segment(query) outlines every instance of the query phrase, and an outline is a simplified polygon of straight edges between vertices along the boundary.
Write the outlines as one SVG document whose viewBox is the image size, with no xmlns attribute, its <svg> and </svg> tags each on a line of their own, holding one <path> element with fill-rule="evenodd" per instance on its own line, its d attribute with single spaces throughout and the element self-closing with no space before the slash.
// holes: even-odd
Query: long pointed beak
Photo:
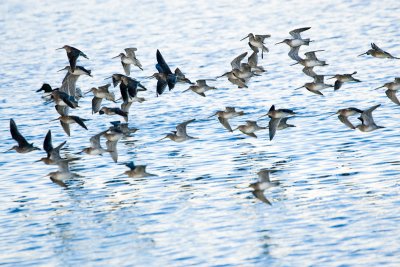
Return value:
<svg viewBox="0 0 400 267">
<path fill-rule="evenodd" d="M 239 129 L 239 127 L 234 128 L 236 129 L 232 129 L 232 132 Z"/>
<path fill-rule="evenodd" d="M 93 91 L 91 90 L 88 91 L 83 94 L 85 95 L 89 93 Z"/>
<path fill-rule="evenodd" d="M 108 77 L 103 80 L 106 80 L 112 78 L 112 76 Z"/>
<path fill-rule="evenodd" d="M 213 117 L 217 115 L 217 113 L 216 113 L 212 115 L 207 118 L 208 119 Z"/>
<path fill-rule="evenodd" d="M 64 68 L 59 70 L 56 72 L 60 72 L 66 69 Z"/>
<path fill-rule="evenodd" d="M 33 162 L 40 162 L 42 160 L 40 159 L 35 161 Z"/>
<path fill-rule="evenodd" d="M 269 115 L 267 114 L 265 114 L 259 117 L 260 118 L 265 117 Z"/>
<path fill-rule="evenodd" d="M 245 37 L 239 41 L 242 41 L 248 38 L 248 36 Z"/>
<path fill-rule="evenodd" d="M 50 122 L 54 121 L 59 120 L 59 118 L 55 118 L 57 119 L 50 120 Z"/>
<path fill-rule="evenodd" d="M 285 42 L 283 41 L 279 42 L 274 45 L 280 44 Z"/>
<path fill-rule="evenodd" d="M 338 113 L 334 113 L 330 115 L 327 117 L 331 117 L 337 114 Z"/>
<path fill-rule="evenodd" d="M 65 49 L 62 47 L 60 48 L 55 49 L 57 50 Z"/>
<path fill-rule="evenodd" d="M 336 78 L 333 76 L 334 77 L 327 78 L 327 80 Z"/>
<path fill-rule="evenodd" d="M 296 90 L 303 88 L 304 86 L 305 88 L 304 84 L 303 86 L 293 89 Z"/>
<path fill-rule="evenodd" d="M 165 136 L 165 137 L 158 140 L 156 141 L 158 142 L 163 140 L 167 138 L 167 136 Z"/>
<path fill-rule="evenodd" d="M 117 55 L 119 56 L 112 57 L 112 59 L 119 58 L 121 56 Z"/>
<path fill-rule="evenodd" d="M 361 56 L 367 54 L 367 52 L 366 52 L 364 53 L 363 53 L 357 56 Z"/>
<path fill-rule="evenodd" d="M 292 66 L 299 64 L 299 62 L 296 62 L 296 63 L 289 65 Z"/>
<path fill-rule="evenodd" d="M 14 149 L 15 148 L 11 148 L 3 152 L 4 153 L 8 152 Z"/>
<path fill-rule="evenodd" d="M 373 89 L 376 90 L 384 87 L 386 86 L 380 86 L 380 87 Z"/>
<path fill-rule="evenodd" d="M 150 79 L 154 78 L 154 75 L 150 76 L 144 77 L 146 79 Z"/>
</svg>

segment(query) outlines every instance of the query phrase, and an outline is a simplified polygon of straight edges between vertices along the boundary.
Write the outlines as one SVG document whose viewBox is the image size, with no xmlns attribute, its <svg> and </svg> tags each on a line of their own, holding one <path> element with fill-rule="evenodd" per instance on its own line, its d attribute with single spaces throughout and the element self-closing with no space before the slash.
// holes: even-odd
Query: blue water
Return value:
<svg viewBox="0 0 400 267">
<path fill-rule="evenodd" d="M 377 87 L 399 75 L 400 61 L 358 57 L 373 41 L 396 56 L 400 56 L 399 1 L 201 1 L 188 3 L 179 1 L 87 1 L 62 3 L 6 0 L 0 7 L 0 90 L 0 152 L 14 145 L 9 132 L 9 119 L 13 118 L 29 141 L 41 146 L 46 132 L 51 128 L 55 145 L 67 139 L 66 154 L 73 156 L 88 145 L 91 136 L 107 128 L 114 118 L 91 114 L 90 97 L 83 98 L 75 114 L 88 119 L 88 131 L 72 125 L 72 136 L 68 139 L 57 121 L 49 122 L 57 117 L 56 111 L 35 92 L 44 81 L 59 87 L 64 74 L 56 71 L 68 64 L 65 52 L 54 50 L 66 44 L 80 48 L 91 60 L 81 59 L 79 63 L 92 70 L 93 78 L 81 77 L 77 85 L 85 90 L 105 84 L 104 78 L 123 70 L 118 59 L 111 59 L 127 47 L 138 47 L 137 56 L 143 64 L 144 71 L 133 69 L 132 76 L 142 81 L 149 90 L 140 94 L 148 101 L 131 106 L 130 124 L 140 129 L 129 142 L 119 142 L 120 164 L 114 164 L 109 156 L 85 156 L 70 167 L 81 176 L 70 182 L 67 189 L 57 186 L 45 176 L 56 167 L 33 162 L 45 155 L 43 151 L 21 154 L 10 152 L 0 154 L 0 263 L 9 266 L 349 266 L 400 266 L 399 132 L 400 110 Z M 248 89 L 238 89 L 223 78 L 209 83 L 219 88 L 203 98 L 191 92 L 182 93 L 188 86 L 181 85 L 157 98 L 155 94 L 156 81 L 143 79 L 155 72 L 155 52 L 158 48 L 172 68 L 179 67 L 190 79 L 213 78 L 230 70 L 230 60 L 250 48 L 240 40 L 250 32 L 273 35 L 266 42 L 271 51 L 260 62 L 269 72 L 250 81 Z M 362 83 L 346 84 L 337 92 L 327 89 L 323 98 L 304 90 L 293 90 L 309 80 L 287 55 L 288 46 L 274 44 L 288 37 L 290 29 L 312 26 L 303 36 L 315 40 L 306 50 L 325 49 L 318 55 L 330 65 L 315 72 L 329 74 L 358 72 L 356 76 Z M 246 116 L 232 120 L 233 127 L 265 114 L 273 103 L 279 108 L 292 108 L 300 115 L 290 121 L 297 127 L 278 132 L 273 141 L 268 141 L 268 131 L 260 132 L 257 139 L 226 131 L 216 120 L 206 118 L 228 105 L 246 111 Z M 374 113 L 375 121 L 387 128 L 368 133 L 350 130 L 329 114 L 340 108 L 352 106 L 364 109 L 376 104 L 383 104 Z M 263 168 L 273 168 L 271 179 L 279 181 L 281 185 L 264 192 L 273 205 L 268 206 L 254 198 L 246 186 L 257 180 L 256 173 Z M 193 118 L 198 119 L 188 127 L 189 134 L 201 139 L 178 144 L 170 141 L 156 142 L 181 122 Z M 121 164 L 132 160 L 148 166 L 148 171 L 159 176 L 139 179 L 128 178 L 122 173 L 127 169 Z M 259 123 L 265 126 L 269 120 L 263 119 Z"/>
</svg>

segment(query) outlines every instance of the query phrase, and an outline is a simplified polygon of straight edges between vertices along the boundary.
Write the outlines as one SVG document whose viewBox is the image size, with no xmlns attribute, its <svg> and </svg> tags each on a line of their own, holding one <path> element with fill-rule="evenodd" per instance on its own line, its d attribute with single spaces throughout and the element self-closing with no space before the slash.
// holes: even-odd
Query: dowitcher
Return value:
<svg viewBox="0 0 400 267">
<path fill-rule="evenodd" d="M 76 68 L 72 71 L 70 66 L 66 66 L 66 67 L 58 71 L 67 70 L 68 70 L 62 82 L 62 84 L 60 88 L 60 91 L 66 93 L 71 96 L 76 97 L 79 93 L 78 91 L 77 93 L 76 83 L 80 76 L 85 75 L 92 77 L 91 72 L 91 70 L 88 70 L 81 66 L 76 66 Z"/>
<path fill-rule="evenodd" d="M 100 86 L 97 88 L 94 87 L 92 88 L 87 92 L 85 94 L 92 92 L 94 96 L 92 100 L 92 114 L 97 113 L 100 109 L 102 101 L 103 97 L 104 98 L 110 101 L 115 102 L 115 97 L 114 93 L 110 92 L 109 91 L 110 84 L 105 84 L 107 85 Z"/>
<path fill-rule="evenodd" d="M 254 47 L 261 50 L 261 56 L 263 59 L 263 52 L 269 52 L 269 49 L 264 45 L 264 41 L 267 37 L 268 38 L 272 36 L 268 34 L 264 35 L 254 35 L 253 33 L 249 33 L 247 36 L 242 39 L 241 40 L 241 41 L 246 39 L 249 38 L 249 46 L 254 50 L 252 51 L 256 50 L 252 47 Z M 256 51 L 258 51 L 257 49 Z"/>
<path fill-rule="evenodd" d="M 301 28 L 295 29 L 289 32 L 289 34 L 294 38 L 292 39 L 285 39 L 282 41 L 275 44 L 285 43 L 292 48 L 299 47 L 302 45 L 306 45 L 308 46 L 311 41 L 307 38 L 308 39 L 304 39 L 301 37 L 301 33 L 310 29 L 312 27 L 305 27 Z"/>
<path fill-rule="evenodd" d="M 343 83 L 348 82 L 362 82 L 352 76 L 358 73 L 356 71 L 354 72 L 350 74 L 337 74 L 330 78 L 327 79 L 336 79 L 335 83 L 334 84 L 334 90 L 339 90 Z"/>
<path fill-rule="evenodd" d="M 177 142 L 181 142 L 193 139 L 198 139 L 198 138 L 190 136 L 187 133 L 187 125 L 195 121 L 195 119 L 191 119 L 191 120 L 186 121 L 177 125 L 176 127 L 176 131 L 172 131 L 174 132 L 168 134 L 163 138 L 158 141 L 168 138 L 173 141 Z"/>
<path fill-rule="evenodd" d="M 123 133 L 124 136 L 126 137 L 130 136 L 130 134 L 134 133 L 139 130 L 140 129 L 138 129 L 134 127 L 129 127 L 129 124 L 127 123 L 122 123 L 119 121 L 113 121 L 111 122 L 110 122 L 113 126 L 114 127 Z"/>
<path fill-rule="evenodd" d="M 338 114 L 338 119 L 344 124 L 351 129 L 356 129 L 356 127 L 349 121 L 348 117 L 353 116 L 359 114 L 361 114 L 363 111 L 357 108 L 352 107 L 348 107 L 350 108 L 339 109 L 334 115 Z"/>
<path fill-rule="evenodd" d="M 309 83 L 305 83 L 304 85 L 300 87 L 295 89 L 296 90 L 304 87 L 305 88 L 309 91 L 315 94 L 321 95 L 323 96 L 322 92 L 320 92 L 320 90 L 331 87 L 333 87 L 333 85 L 325 84 L 324 81 L 324 75 L 318 75 L 314 76 L 314 82 Z"/>
<path fill-rule="evenodd" d="M 168 84 L 169 90 L 172 90 L 177 82 L 177 75 L 173 73 L 170 69 L 168 65 L 162 56 L 159 50 L 157 49 L 156 55 L 157 61 L 156 68 L 158 72 L 149 77 L 153 77 L 157 79 L 157 96 L 162 94 Z"/>
<path fill-rule="evenodd" d="M 82 152 L 87 154 L 90 155 L 101 155 L 106 152 L 107 152 L 101 145 L 100 141 L 100 137 L 103 136 L 106 131 L 104 131 L 95 135 L 90 138 L 90 142 L 91 146 L 82 150 Z"/>
<path fill-rule="evenodd" d="M 78 49 L 68 45 L 65 45 L 62 47 L 55 50 L 65 49 L 72 71 L 74 71 L 75 70 L 78 57 L 81 56 L 87 59 L 89 59 L 83 52 Z"/>
<path fill-rule="evenodd" d="M 232 118 L 244 115 L 244 112 L 242 111 L 236 111 L 235 107 L 226 107 L 224 111 L 218 111 L 213 115 L 208 118 L 210 118 L 214 116 L 217 116 L 219 121 L 227 130 L 231 132 L 233 131 L 230 125 L 228 120 Z"/>
<path fill-rule="evenodd" d="M 260 130 L 267 129 L 267 127 L 262 127 L 258 125 L 256 121 L 247 120 L 245 125 L 240 125 L 236 128 L 232 130 L 234 131 L 237 129 L 238 129 L 243 133 L 247 135 L 252 137 L 257 138 L 257 137 L 255 134 L 255 132 Z"/>
<path fill-rule="evenodd" d="M 363 132 L 368 132 L 376 130 L 376 129 L 385 128 L 385 127 L 377 125 L 374 120 L 372 114 L 373 111 L 381 105 L 379 104 L 378 104 L 362 112 L 360 117 L 358 118 L 361 122 L 362 124 L 355 127 L 358 129 Z"/>
<path fill-rule="evenodd" d="M 123 117 L 126 123 L 128 120 L 128 113 L 124 111 L 119 108 L 115 108 L 103 107 L 99 110 L 99 114 L 102 115 L 104 114 L 109 115 L 118 115 Z"/>
<path fill-rule="evenodd" d="M 35 147 L 34 148 L 33 143 L 28 143 L 27 141 L 18 130 L 17 126 L 14 120 L 12 119 L 10 119 L 10 130 L 12 138 L 16 141 L 17 141 L 18 145 L 16 146 L 14 146 L 10 149 L 5 152 L 9 151 L 14 150 L 19 153 L 28 153 L 35 150 L 40 150 L 40 148 Z"/>
<path fill-rule="evenodd" d="M 84 123 L 84 121 L 87 121 L 87 119 L 83 119 L 77 116 L 62 115 L 58 118 L 51 121 L 59 120 L 62 127 L 65 132 L 69 137 L 70 135 L 70 124 L 72 124 L 76 123 L 86 130 L 88 130 L 88 129 Z"/>
<path fill-rule="evenodd" d="M 156 175 L 149 173 L 146 172 L 146 165 L 135 165 L 133 161 L 126 164 L 124 165 L 126 166 L 130 169 L 129 171 L 125 171 L 125 173 L 128 177 L 135 178 L 140 178 L 152 176 L 156 176 Z"/>
<path fill-rule="evenodd" d="M 370 49 L 366 52 L 359 55 L 357 56 L 361 56 L 365 54 L 368 55 L 370 55 L 377 58 L 385 58 L 396 59 L 400 59 L 399 57 L 395 57 L 389 53 L 385 51 L 378 47 L 375 43 L 371 43 L 371 48 L 373 49 Z"/>
<path fill-rule="evenodd" d="M 179 68 L 176 68 L 174 72 L 177 78 L 177 82 L 182 83 L 194 84 L 192 83 L 194 82 L 191 82 Z"/>
<path fill-rule="evenodd" d="M 52 137 L 51 130 L 49 130 L 45 137 L 43 144 L 43 149 L 46 151 L 47 155 L 46 157 L 39 160 L 37 161 L 41 161 L 43 162 L 47 165 L 56 165 L 60 162 L 63 161 L 67 161 L 76 160 L 74 159 L 65 159 L 61 158 L 60 154 L 60 150 L 66 143 L 66 141 L 62 142 L 61 144 L 54 148 L 52 144 Z"/>
<path fill-rule="evenodd" d="M 275 109 L 275 105 L 272 105 L 267 114 L 261 116 L 260 118 L 266 116 L 270 118 L 268 129 L 269 127 L 269 136 L 270 140 L 272 140 L 274 136 L 282 118 L 286 118 L 286 117 L 295 115 L 296 113 L 293 111 L 289 109 Z"/>
<path fill-rule="evenodd" d="M 272 182 L 271 183 L 269 175 L 271 171 L 269 170 L 260 170 L 257 174 L 259 178 L 259 182 L 253 183 L 249 185 L 253 190 L 253 195 L 258 199 L 267 204 L 272 205 L 270 201 L 265 197 L 264 192 L 267 189 L 271 187 L 278 186 L 279 184 L 280 183 L 276 181 Z"/>
<path fill-rule="evenodd" d="M 126 55 L 123 53 L 121 53 L 117 56 L 113 58 L 118 58 L 118 56 L 121 60 L 121 63 L 124 69 L 125 73 L 125 74 L 129 76 L 130 74 L 131 65 L 137 66 L 139 68 L 143 71 L 142 66 L 139 60 L 136 58 L 135 51 L 137 51 L 137 48 L 125 48 Z"/>
<path fill-rule="evenodd" d="M 206 79 L 200 79 L 202 80 L 197 80 L 195 85 L 191 85 L 188 89 L 184 90 L 183 92 L 189 91 L 190 90 L 201 96 L 205 97 L 206 96 L 205 93 L 206 92 L 210 90 L 215 90 L 216 88 L 217 87 L 208 86 L 206 82 L 208 80 Z"/>
<path fill-rule="evenodd" d="M 136 101 L 141 103 L 146 99 L 137 97 L 138 90 L 139 91 L 146 91 L 147 89 L 138 81 L 129 77 L 125 76 L 121 76 L 120 90 L 123 101 L 121 108 L 124 112 L 129 112 L 129 109 L 132 103 Z"/>
<path fill-rule="evenodd" d="M 75 99 L 75 98 L 69 95 L 68 94 L 57 89 L 56 89 L 51 92 L 51 96 L 55 103 L 59 106 L 66 106 L 74 109 L 78 107 L 78 103 Z"/>
<path fill-rule="evenodd" d="M 318 52 L 323 51 L 325 50 L 316 50 L 314 51 L 310 51 L 305 53 L 306 58 L 304 59 L 297 60 L 297 63 L 291 64 L 293 65 L 300 64 L 304 66 L 305 67 L 306 67 L 325 66 L 329 64 L 326 64 L 326 61 L 322 61 L 317 58 L 315 53 Z"/>
</svg>

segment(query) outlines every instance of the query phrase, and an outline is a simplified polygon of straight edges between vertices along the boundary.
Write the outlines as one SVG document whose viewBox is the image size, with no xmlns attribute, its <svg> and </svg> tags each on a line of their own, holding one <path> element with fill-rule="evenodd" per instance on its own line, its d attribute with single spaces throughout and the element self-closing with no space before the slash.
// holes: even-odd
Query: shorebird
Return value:
<svg viewBox="0 0 400 267">
<path fill-rule="evenodd" d="M 307 52 L 304 54 L 306 57 L 305 59 L 301 59 L 299 56 L 299 59 L 294 59 L 297 60 L 297 63 L 292 64 L 291 66 L 298 64 L 300 64 L 306 67 L 325 66 L 329 64 L 326 64 L 326 61 L 322 61 L 317 58 L 315 53 L 318 52 L 325 51 L 323 50 L 314 50 L 316 51 L 311 51 Z"/>
<path fill-rule="evenodd" d="M 172 90 L 177 82 L 177 75 L 173 73 L 172 72 L 162 56 L 159 50 L 157 49 L 156 55 L 157 61 L 156 68 L 158 72 L 149 77 L 153 77 L 157 79 L 157 96 L 161 95 L 164 91 L 168 84 L 169 90 Z"/>
<path fill-rule="evenodd" d="M 272 36 L 268 34 L 266 35 L 254 35 L 253 33 L 249 33 L 247 36 L 242 39 L 241 40 L 241 41 L 246 39 L 249 38 L 249 43 L 248 43 L 251 49 L 254 51 L 255 49 L 256 48 L 261 50 L 261 56 L 263 59 L 263 52 L 269 52 L 269 49 L 264 45 L 264 41 L 267 37 L 268 38 Z M 258 51 L 257 49 L 256 51 Z"/>
<path fill-rule="evenodd" d="M 382 126 L 378 126 L 374 121 L 372 114 L 373 111 L 381 105 L 379 104 L 378 104 L 362 112 L 360 117 L 358 119 L 363 123 L 360 125 L 356 126 L 356 128 L 363 132 L 368 132 L 376 130 L 377 129 L 384 128 L 386 128 Z"/>
<path fill-rule="evenodd" d="M 62 47 L 55 50 L 65 49 L 72 71 L 74 71 L 75 70 L 78 57 L 81 56 L 87 59 L 89 59 L 83 52 L 78 49 L 68 45 L 65 45 Z"/>
<path fill-rule="evenodd" d="M 46 157 L 39 160 L 37 162 L 41 161 L 45 163 L 47 165 L 57 165 L 59 162 L 64 161 L 71 161 L 76 159 L 65 159 L 61 158 L 60 154 L 60 150 L 66 143 L 66 141 L 63 142 L 55 148 L 53 147 L 52 143 L 52 139 L 51 130 L 49 130 L 45 137 L 43 144 L 43 149 L 46 151 L 47 155 Z"/>
<path fill-rule="evenodd" d="M 230 125 L 228 120 L 232 118 L 244 115 L 244 112 L 242 111 L 236 111 L 235 107 L 226 107 L 224 111 L 218 111 L 213 115 L 208 118 L 210 118 L 214 116 L 217 116 L 219 121 L 227 130 L 231 132 L 233 131 Z"/>
<path fill-rule="evenodd" d="M 270 117 L 269 126 L 268 125 L 269 131 L 269 136 L 270 140 L 272 140 L 274 136 L 282 118 L 287 118 L 288 116 L 292 116 L 296 114 L 295 112 L 289 109 L 275 109 L 275 105 L 272 105 L 267 114 L 261 116 L 260 118 L 266 116 Z"/>
<path fill-rule="evenodd" d="M 395 78 L 393 82 L 386 83 L 383 85 L 379 87 L 375 88 L 375 90 L 378 89 L 386 87 L 387 89 L 392 90 L 399 90 L 400 88 L 400 77 L 396 77 L 398 78 Z"/>
<path fill-rule="evenodd" d="M 177 82 L 182 83 L 194 84 L 195 83 L 191 82 L 179 68 L 176 68 L 174 72 L 176 76 L 177 80 Z"/>
<path fill-rule="evenodd" d="M 128 177 L 135 178 L 140 178 L 152 176 L 156 176 L 156 175 L 149 173 L 146 172 L 146 165 L 135 165 L 133 161 L 130 162 L 124 165 L 126 166 L 130 169 L 129 171 L 125 171 L 125 173 Z"/>
<path fill-rule="evenodd" d="M 245 125 L 240 125 L 236 128 L 232 130 L 234 131 L 237 129 L 238 129 L 243 133 L 247 135 L 252 137 L 257 138 L 257 137 L 254 132 L 265 129 L 267 129 L 267 127 L 262 127 L 258 125 L 256 121 L 253 121 L 247 120 Z"/>
<path fill-rule="evenodd" d="M 275 44 L 279 44 L 284 43 L 286 44 L 292 48 L 299 47 L 302 45 L 306 45 L 308 46 L 310 42 L 311 42 L 309 38 L 305 39 L 304 40 L 301 36 L 301 33 L 310 29 L 312 27 L 305 27 L 301 28 L 295 29 L 289 32 L 289 34 L 294 38 L 292 39 L 285 39 L 282 41 Z"/>
<path fill-rule="evenodd" d="M 53 91 L 52 87 L 48 84 L 47 83 L 43 83 L 40 89 L 36 90 L 36 92 L 39 92 L 43 91 L 45 93 L 51 93 Z"/>
<path fill-rule="evenodd" d="M 87 92 L 85 94 L 91 93 L 92 91 L 94 96 L 92 100 L 92 114 L 97 113 L 100 109 L 102 101 L 103 97 L 104 98 L 110 101 L 115 102 L 115 97 L 114 93 L 110 92 L 109 91 L 110 84 L 106 84 L 97 88 L 94 87 L 92 88 Z"/>
<path fill-rule="evenodd" d="M 58 89 L 56 89 L 51 92 L 51 96 L 55 103 L 59 106 L 69 107 L 74 109 L 78 107 L 78 103 L 75 99 L 75 98 L 71 96 L 64 92 L 62 92 Z"/>
<path fill-rule="evenodd" d="M 117 144 L 120 139 L 124 136 L 124 134 L 118 127 L 112 126 L 108 129 L 108 130 L 104 132 L 103 136 L 107 139 L 106 143 L 107 151 L 108 153 L 109 151 L 110 155 L 114 162 L 116 162 L 118 161 L 118 157 Z"/>
<path fill-rule="evenodd" d="M 91 70 L 88 70 L 81 66 L 76 66 L 73 72 L 70 66 L 66 66 L 66 67 L 58 71 L 68 70 L 62 82 L 62 84 L 60 88 L 60 91 L 66 93 L 71 96 L 75 97 L 80 94 L 77 92 L 76 83 L 80 76 L 84 75 L 92 77 L 91 72 Z"/>
<path fill-rule="evenodd" d="M 111 76 L 104 79 L 105 80 L 109 79 L 110 78 L 112 79 L 113 87 L 116 87 L 121 81 L 122 76 L 126 76 L 125 75 L 116 73 L 117 74 L 114 74 Z"/>
<path fill-rule="evenodd" d="M 47 176 L 50 177 L 50 180 L 55 183 L 63 187 L 67 187 L 67 186 L 64 182 L 67 180 L 71 179 L 79 176 L 76 174 L 71 172 L 69 168 L 69 162 L 67 161 L 61 161 L 57 163 L 58 167 L 58 171 L 54 172 L 50 172 Z"/>
<path fill-rule="evenodd" d="M 258 52 L 254 52 L 253 50 L 253 52 L 248 58 L 248 62 L 247 62 L 251 69 L 251 72 L 254 74 L 260 74 L 267 71 L 263 68 L 264 67 L 258 65 Z"/>
<path fill-rule="evenodd" d="M 173 141 L 177 142 L 181 142 L 193 139 L 198 139 L 198 138 L 190 136 L 187 133 L 187 125 L 192 122 L 196 120 L 195 119 L 191 119 L 191 120 L 186 121 L 177 125 L 176 127 L 176 131 L 172 131 L 174 132 L 168 134 L 163 138 L 158 141 L 168 138 Z"/>
<path fill-rule="evenodd" d="M 243 78 L 241 77 L 245 76 L 246 77 L 253 76 L 248 73 L 249 72 L 249 68 L 247 66 L 246 70 L 241 70 L 242 67 L 241 62 L 247 55 L 249 53 L 245 52 L 234 58 L 231 62 L 231 66 L 232 70 L 223 74 L 220 76 L 216 77 L 217 79 L 223 77 L 227 77 L 229 81 L 233 84 L 237 85 L 239 88 L 243 88 L 243 87 L 247 88 L 246 82 L 248 82 Z M 250 68 L 250 73 L 251 71 L 251 66 Z"/>
<path fill-rule="evenodd" d="M 90 155 L 101 155 L 106 152 L 107 152 L 101 145 L 100 141 L 100 137 L 103 136 L 106 131 L 104 131 L 95 135 L 90 138 L 90 142 L 91 146 L 82 150 L 82 152 L 87 154 Z"/>
<path fill-rule="evenodd" d="M 269 170 L 260 170 L 257 174 L 259 178 L 259 181 L 255 183 L 250 184 L 249 187 L 251 187 L 254 191 L 252 192 L 255 197 L 265 203 L 272 205 L 270 201 L 265 197 L 264 192 L 267 189 L 271 187 L 278 186 L 279 184 L 280 183 L 276 181 L 272 182 L 271 183 L 269 175 L 271 171 Z"/>
<path fill-rule="evenodd" d="M 12 119 L 10 119 L 10 131 L 12 138 L 19 144 L 16 146 L 14 146 L 10 149 L 5 152 L 7 152 L 13 150 L 14 150 L 19 153 L 27 153 L 36 150 L 40 150 L 40 148 L 35 147 L 34 148 L 33 143 L 28 143 L 27 141 L 18 130 L 17 126 L 14 120 Z"/>
<path fill-rule="evenodd" d="M 128 113 L 124 111 L 119 108 L 113 108 L 103 107 L 99 110 L 99 114 L 102 115 L 104 114 L 109 115 L 118 115 L 123 117 L 126 122 L 128 121 Z"/>
<path fill-rule="evenodd" d="M 351 116 L 359 114 L 361 114 L 363 111 L 357 108 L 352 107 L 348 107 L 350 108 L 339 109 L 334 115 L 338 114 L 338 119 L 344 124 L 351 129 L 356 129 L 356 127 L 349 121 L 348 117 Z"/>
<path fill-rule="evenodd" d="M 361 81 L 353 77 L 352 76 L 358 73 L 356 71 L 350 74 L 337 74 L 330 78 L 327 79 L 336 79 L 336 80 L 334 84 L 334 90 L 339 90 L 343 83 L 348 82 L 361 82 Z"/>
<path fill-rule="evenodd" d="M 281 119 L 277 128 L 277 130 L 282 130 L 287 128 L 296 127 L 295 125 L 289 124 L 288 125 L 287 120 L 290 118 L 288 117 L 284 118 Z"/>
<path fill-rule="evenodd" d="M 142 66 L 139 60 L 136 58 L 135 51 L 137 51 L 137 48 L 125 48 L 126 55 L 123 53 L 121 53 L 117 56 L 113 58 L 119 58 L 121 59 L 121 63 L 124 69 L 126 75 L 130 76 L 130 66 L 132 65 L 136 66 L 142 70 L 143 72 Z"/>
<path fill-rule="evenodd" d="M 129 77 L 125 76 L 121 76 L 120 90 L 123 101 L 121 105 L 121 110 L 128 113 L 132 102 L 142 102 L 146 99 L 137 97 L 138 90 L 139 91 L 146 91 L 147 89 L 138 81 Z"/>
<path fill-rule="evenodd" d="M 324 81 L 324 75 L 317 75 L 315 76 L 314 77 L 314 82 L 308 83 L 306 83 L 302 86 L 295 89 L 296 90 L 304 87 L 305 88 L 309 91 L 315 94 L 322 95 L 324 95 L 319 91 L 326 88 L 333 87 L 333 85 L 325 84 Z"/>
<path fill-rule="evenodd" d="M 385 51 L 378 47 L 375 43 L 371 43 L 371 48 L 373 49 L 370 49 L 366 52 L 359 55 L 357 56 L 361 56 L 365 54 L 368 55 L 370 55 L 377 58 L 385 58 L 396 59 L 400 59 L 399 57 L 395 57 L 389 53 Z"/>
<path fill-rule="evenodd" d="M 134 133 L 140 129 L 138 129 L 133 127 L 129 127 L 129 124 L 127 123 L 122 123 L 119 121 L 113 121 L 109 123 L 111 123 L 115 129 L 117 129 L 122 132 L 125 137 L 131 136 L 129 135 L 133 133 Z"/>
<path fill-rule="evenodd" d="M 213 90 L 217 89 L 216 87 L 212 87 L 207 85 L 206 81 L 208 80 L 206 79 L 200 79 L 202 80 L 197 80 L 195 85 L 191 85 L 188 89 L 184 90 L 183 92 L 189 91 L 190 90 L 201 96 L 206 97 L 205 92 L 210 91 L 208 90 Z"/>
<path fill-rule="evenodd" d="M 68 136 L 70 136 L 70 124 L 72 124 L 76 123 L 80 125 L 83 128 L 87 130 L 88 130 L 85 124 L 84 125 L 84 121 L 87 121 L 87 119 L 83 119 L 77 116 L 62 115 L 58 118 L 51 121 L 60 120 L 60 123 L 63 129 Z"/>
</svg>

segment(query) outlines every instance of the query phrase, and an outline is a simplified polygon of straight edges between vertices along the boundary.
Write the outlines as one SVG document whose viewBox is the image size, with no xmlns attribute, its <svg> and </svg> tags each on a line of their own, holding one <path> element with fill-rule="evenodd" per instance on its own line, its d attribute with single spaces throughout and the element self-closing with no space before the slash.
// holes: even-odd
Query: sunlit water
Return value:
<svg viewBox="0 0 400 267">
<path fill-rule="evenodd" d="M 273 2 L 247 1 L 218 1 L 200 2 L 156 1 L 150 3 L 119 1 L 90 1 L 60 3 L 29 1 L 7 1 L 0 6 L 1 69 L 0 74 L 0 150 L 4 151 L 14 145 L 9 132 L 9 119 L 13 118 L 29 141 L 41 147 L 46 132 L 51 128 L 55 145 L 68 140 L 66 153 L 72 156 L 89 145 L 89 137 L 107 128 L 114 118 L 90 114 L 90 96 L 83 99 L 74 114 L 89 119 L 87 131 L 72 125 L 72 136 L 68 139 L 57 121 L 48 122 L 58 116 L 51 103 L 47 104 L 36 91 L 44 81 L 59 87 L 64 74 L 56 72 L 67 64 L 66 52 L 54 50 L 66 44 L 81 48 L 91 60 L 81 59 L 79 63 L 92 70 L 93 78 L 81 77 L 77 85 L 85 90 L 105 84 L 104 78 L 123 70 L 119 61 L 110 59 L 127 47 L 138 47 L 137 56 L 142 62 L 145 71 L 133 69 L 132 76 L 142 81 L 149 91 L 139 94 L 148 101 L 131 106 L 130 124 L 140 129 L 129 142 L 119 142 L 119 164 L 113 163 L 110 157 L 85 156 L 70 167 L 82 177 L 69 182 L 67 190 L 51 182 L 46 175 L 57 168 L 33 162 L 45 155 L 43 151 L 21 154 L 10 152 L 1 154 L 0 204 L 0 262 L 12 266 L 38 265 L 69 266 L 85 265 L 146 266 L 356 266 L 400 265 L 399 171 L 400 111 L 377 87 L 399 75 L 400 61 L 358 57 L 373 42 L 400 57 L 399 3 L 395 1 L 333 1 Z M 260 62 L 269 72 L 250 81 L 248 89 L 238 89 L 223 78 L 209 83 L 219 88 L 203 98 L 191 92 L 182 93 L 188 86 L 181 85 L 157 98 L 155 94 L 156 81 L 143 79 L 155 72 L 155 50 L 160 49 L 171 68 L 180 67 L 190 79 L 214 78 L 230 69 L 230 60 L 248 49 L 247 42 L 238 41 L 250 32 L 273 35 L 266 42 L 271 51 Z M 287 55 L 288 46 L 273 44 L 289 37 L 288 30 L 306 26 L 313 27 L 302 36 L 315 40 L 306 50 L 326 49 L 318 55 L 330 64 L 315 71 L 328 74 L 358 72 L 359 84 L 346 84 L 337 92 L 327 89 L 323 98 L 304 90 L 293 90 L 309 80 Z M 300 115 L 290 121 L 298 127 L 278 132 L 272 143 L 268 139 L 268 131 L 258 133 L 258 139 L 227 131 L 214 119 L 206 118 L 228 105 L 246 111 L 246 116 L 232 120 L 233 127 L 265 114 L 273 103 L 279 108 L 292 108 Z M 330 114 L 340 108 L 352 106 L 363 109 L 381 103 L 381 107 L 374 112 L 375 121 L 387 128 L 368 133 L 350 130 Z M 273 205 L 268 206 L 254 198 L 246 186 L 257 180 L 256 173 L 263 168 L 275 169 L 270 177 L 281 185 L 264 192 Z M 189 134 L 200 139 L 179 144 L 169 141 L 156 142 L 181 122 L 193 118 L 198 119 L 188 127 Z M 127 178 L 123 173 L 126 169 L 122 163 L 130 161 L 148 165 L 148 171 L 159 176 L 140 179 Z M 265 126 L 269 120 L 263 119 L 260 124 Z"/>
</svg>

